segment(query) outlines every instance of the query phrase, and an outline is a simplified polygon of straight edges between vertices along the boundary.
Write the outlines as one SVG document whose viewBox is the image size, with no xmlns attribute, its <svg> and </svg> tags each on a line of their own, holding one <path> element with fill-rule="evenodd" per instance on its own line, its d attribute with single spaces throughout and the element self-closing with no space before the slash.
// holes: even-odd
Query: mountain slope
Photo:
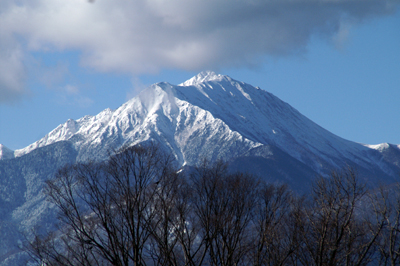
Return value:
<svg viewBox="0 0 400 266">
<path fill-rule="evenodd" d="M 42 148 L 37 149 L 23 156 L 13 159 L 0 161 L 0 240 L 0 265 L 25 265 L 25 262 L 29 257 L 18 248 L 25 238 L 30 237 L 34 228 L 41 229 L 49 228 L 49 226 L 54 226 L 56 215 L 53 206 L 45 200 L 43 189 L 44 182 L 53 176 L 56 170 L 66 164 L 75 162 L 76 156 L 76 151 L 69 142 L 61 141 Z"/>
</svg>

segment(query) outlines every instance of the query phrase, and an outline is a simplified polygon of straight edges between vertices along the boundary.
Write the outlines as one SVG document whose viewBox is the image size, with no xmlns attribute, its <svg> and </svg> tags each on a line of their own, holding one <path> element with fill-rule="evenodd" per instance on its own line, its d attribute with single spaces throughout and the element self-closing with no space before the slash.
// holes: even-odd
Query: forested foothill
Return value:
<svg viewBox="0 0 400 266">
<path fill-rule="evenodd" d="M 163 152 L 159 146 L 150 144 L 123 148 L 115 152 L 104 162 L 77 163 L 65 166 L 46 185 L 46 196 L 59 209 L 58 230 L 44 234 L 37 234 L 34 240 L 25 242 L 24 247 L 37 265 L 264 265 L 400 265 L 400 188 L 396 185 L 368 190 L 359 180 L 355 169 L 348 168 L 332 172 L 329 177 L 316 177 L 309 194 L 299 195 L 291 191 L 286 185 L 270 184 L 262 179 L 246 173 L 231 173 L 223 161 L 211 163 L 202 159 L 191 172 L 179 170 L 173 157 Z"/>
</svg>

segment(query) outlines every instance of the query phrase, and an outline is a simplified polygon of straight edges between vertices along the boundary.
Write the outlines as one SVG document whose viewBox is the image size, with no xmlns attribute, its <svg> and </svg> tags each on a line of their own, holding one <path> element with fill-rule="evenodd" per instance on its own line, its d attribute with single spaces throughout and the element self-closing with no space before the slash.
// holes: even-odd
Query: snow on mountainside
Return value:
<svg viewBox="0 0 400 266">
<path fill-rule="evenodd" d="M 366 144 L 365 146 L 369 148 L 377 150 L 381 152 L 385 151 L 386 150 L 391 148 L 400 150 L 400 145 L 395 145 L 387 143 L 380 143 L 382 144 L 372 145 Z"/>
<path fill-rule="evenodd" d="M 364 149 L 365 147 L 338 137 L 320 127 L 302 115 L 296 110 L 273 95 L 263 90 L 255 88 L 245 83 L 234 80 L 229 77 L 215 74 L 211 72 L 206 76 L 202 74 L 182 84 L 183 87 L 178 89 L 178 98 L 183 98 L 195 105 L 208 110 L 226 123 L 234 130 L 239 132 L 248 138 L 263 144 L 273 144 L 288 152 L 301 161 L 316 160 L 321 157 L 323 159 L 345 157 L 351 158 Z M 201 83 L 195 83 L 198 79 Z"/>
</svg>

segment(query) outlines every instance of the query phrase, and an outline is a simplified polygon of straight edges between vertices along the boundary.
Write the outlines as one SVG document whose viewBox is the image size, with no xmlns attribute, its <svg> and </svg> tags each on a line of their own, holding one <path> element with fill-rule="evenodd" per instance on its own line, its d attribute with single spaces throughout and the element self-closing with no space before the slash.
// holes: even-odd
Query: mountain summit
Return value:
<svg viewBox="0 0 400 266">
<path fill-rule="evenodd" d="M 192 86 L 201 83 L 211 81 L 220 81 L 223 79 L 231 79 L 227 76 L 226 76 L 219 74 L 214 73 L 216 72 L 210 71 L 205 71 L 201 72 L 197 75 L 186 81 L 178 85 L 181 86 Z"/>
</svg>

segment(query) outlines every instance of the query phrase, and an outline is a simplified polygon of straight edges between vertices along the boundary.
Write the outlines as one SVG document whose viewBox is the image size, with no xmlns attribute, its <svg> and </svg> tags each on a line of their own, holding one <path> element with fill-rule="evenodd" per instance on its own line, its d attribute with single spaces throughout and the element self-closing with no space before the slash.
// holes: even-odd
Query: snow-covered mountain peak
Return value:
<svg viewBox="0 0 400 266">
<path fill-rule="evenodd" d="M 15 158 L 41 147 L 60 141 L 70 141 L 81 156 L 96 151 L 101 154 L 110 147 L 117 147 L 126 143 L 133 144 L 152 139 L 165 143 L 176 155 L 180 162 L 186 163 L 195 152 L 186 149 L 188 142 L 196 142 L 200 135 L 206 139 L 232 139 L 232 141 L 241 141 L 247 148 L 259 145 L 272 145 L 289 154 L 294 158 L 304 163 L 311 161 L 317 171 L 323 165 L 322 160 L 328 161 L 335 166 L 334 161 L 339 161 L 345 158 L 352 160 L 356 154 L 372 149 L 379 150 L 380 147 L 375 147 L 357 144 L 343 139 L 327 131 L 302 115 L 295 109 L 272 94 L 251 85 L 211 71 L 204 71 L 178 86 L 165 82 L 161 82 L 150 86 L 115 110 L 107 109 L 94 116 L 85 116 L 77 120 L 69 120 L 55 129 L 40 140 L 23 149 L 14 152 Z"/>
<path fill-rule="evenodd" d="M 209 81 L 213 81 L 216 80 L 220 81 L 223 79 L 230 80 L 230 77 L 224 75 L 218 74 L 212 71 L 203 71 L 198 74 L 190 79 L 178 85 L 181 86 L 192 86 Z"/>
<path fill-rule="evenodd" d="M 318 126 L 303 116 L 299 112 L 266 91 L 258 89 L 248 84 L 211 71 L 205 71 L 177 86 L 164 82 L 157 83 L 152 85 L 114 111 L 108 108 L 95 116 L 86 116 L 75 121 L 69 120 L 52 131 L 42 139 L 27 147 L 15 152 L 16 157 L 20 156 L 38 148 L 60 141 L 71 141 L 78 150 L 87 151 L 89 147 L 105 147 L 111 145 L 119 145 L 127 142 L 134 143 L 148 139 L 160 139 L 164 142 L 170 143 L 171 147 L 175 145 L 182 146 L 186 139 L 195 131 L 221 121 L 226 125 L 224 132 L 236 132 L 242 137 L 255 143 L 272 144 L 287 152 L 300 161 L 308 154 L 320 153 L 324 154 L 333 153 L 336 157 L 346 154 L 354 145 L 337 137 Z M 208 131 L 208 138 L 215 136 L 223 136 L 217 131 Z M 197 122 L 199 117 L 203 117 L 201 128 L 192 124 Z M 193 132 L 185 127 L 197 128 Z M 180 153 L 179 148 L 175 147 L 176 153 Z M 332 153 L 332 144 L 336 147 Z M 199 113 L 208 114 L 199 116 Z"/>
</svg>

